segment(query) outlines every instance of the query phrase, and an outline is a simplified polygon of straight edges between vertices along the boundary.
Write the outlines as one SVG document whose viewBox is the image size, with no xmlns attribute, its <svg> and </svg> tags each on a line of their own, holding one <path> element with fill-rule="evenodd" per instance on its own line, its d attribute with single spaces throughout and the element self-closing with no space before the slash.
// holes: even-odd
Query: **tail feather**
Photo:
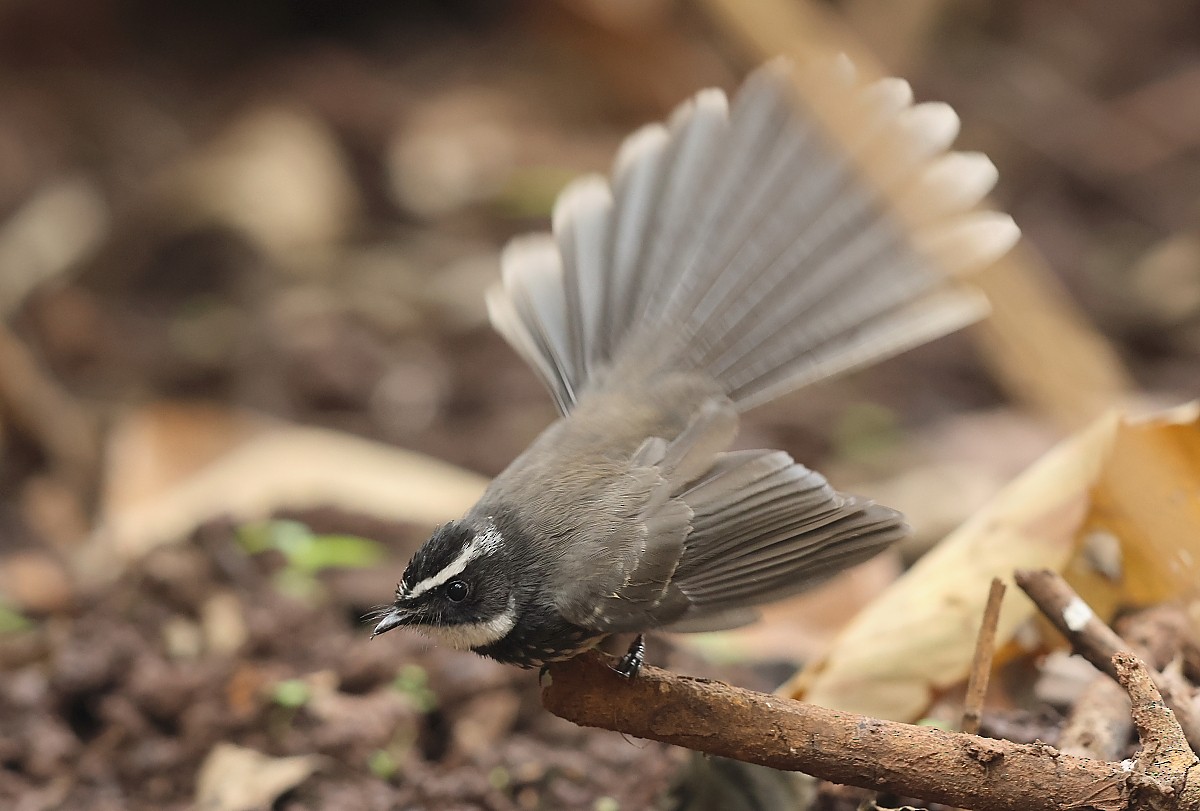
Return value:
<svg viewBox="0 0 1200 811">
<path fill-rule="evenodd" d="M 844 62 L 799 72 L 779 60 L 750 75 L 731 107 L 720 90 L 704 90 L 674 113 L 667 125 L 647 125 L 626 140 L 613 167 L 612 186 L 595 175 L 574 182 L 562 193 L 554 211 L 554 236 L 516 239 L 505 252 L 503 288 L 490 296 L 495 325 L 541 375 L 565 413 L 596 380 L 626 382 L 674 371 L 700 371 L 715 380 L 741 410 L 816 380 L 873 362 L 965 325 L 985 313 L 980 297 L 958 280 L 1005 253 L 1018 234 L 1009 217 L 975 208 L 996 180 L 995 168 L 982 154 L 946 152 L 958 131 L 958 117 L 943 103 L 912 104 L 911 89 L 898 78 L 861 84 Z"/>
</svg>

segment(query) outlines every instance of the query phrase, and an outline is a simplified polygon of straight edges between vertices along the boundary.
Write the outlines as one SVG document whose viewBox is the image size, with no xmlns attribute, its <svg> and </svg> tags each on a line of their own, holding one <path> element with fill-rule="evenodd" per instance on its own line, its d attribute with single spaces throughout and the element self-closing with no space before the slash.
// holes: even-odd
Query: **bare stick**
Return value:
<svg viewBox="0 0 1200 811">
<path fill-rule="evenodd" d="M 976 734 L 979 730 L 984 702 L 987 692 L 995 649 L 995 639 L 1001 604 L 1006 588 L 1003 582 L 998 578 L 993 578 L 978 635 L 967 686 L 962 724 L 963 733 Z"/>
<path fill-rule="evenodd" d="M 1050 570 L 1019 570 L 1014 576 L 1017 583 L 1041 611 L 1070 642 L 1074 650 L 1095 666 L 1112 677 L 1118 678 L 1112 658 L 1118 653 L 1143 653 L 1126 642 L 1096 616 L 1088 604 L 1056 573 Z M 1181 695 L 1177 684 L 1164 681 L 1159 670 L 1149 669 L 1157 690 L 1170 702 L 1190 744 L 1196 751 L 1200 751 L 1200 719 L 1197 715 L 1191 695 Z"/>
<path fill-rule="evenodd" d="M 593 652 L 550 667 L 551 682 L 543 688 L 542 701 L 547 710 L 577 724 L 604 728 L 777 769 L 799 771 L 830 781 L 887 791 L 981 811 L 1039 811 L 1087 807 L 1110 811 L 1127 809 L 1128 773 L 1119 765 L 1069 756 L 1043 744 L 1020 744 L 869 718 L 732 687 L 718 682 L 687 678 L 644 665 L 636 679 L 622 678 L 611 669 L 615 659 Z"/>
<path fill-rule="evenodd" d="M 1132 649 L 1107 625 L 1097 617 L 1090 607 L 1057 573 L 1047 570 L 1020 570 L 1015 573 L 1014 579 L 1052 624 L 1067 638 L 1074 650 L 1097 668 L 1115 679 L 1116 672 L 1112 663 L 1113 654 Z"/>
<path fill-rule="evenodd" d="M 1134 807 L 1200 809 L 1200 781 L 1188 779 L 1190 771 L 1200 773 L 1200 761 L 1190 747 L 1174 714 L 1164 703 L 1154 682 L 1153 672 L 1133 654 L 1119 653 L 1113 656 L 1112 664 L 1121 685 L 1129 695 L 1132 706 L 1132 718 L 1142 745 L 1134 767 L 1138 778 L 1132 787 Z"/>
<path fill-rule="evenodd" d="M 1075 703 L 1058 739 L 1058 747 L 1066 753 L 1103 760 L 1115 760 L 1120 758 L 1128 742 L 1133 728 L 1128 694 L 1119 685 L 1106 675 L 1101 674 L 1088 684 Z M 1162 670 L 1179 655 L 1181 647 L 1186 641 L 1187 617 L 1179 605 L 1163 605 L 1142 610 L 1126 617 L 1116 624 L 1118 635 L 1142 655 L 1149 666 L 1161 670 L 1164 678 L 1172 677 L 1172 669 Z"/>
</svg>

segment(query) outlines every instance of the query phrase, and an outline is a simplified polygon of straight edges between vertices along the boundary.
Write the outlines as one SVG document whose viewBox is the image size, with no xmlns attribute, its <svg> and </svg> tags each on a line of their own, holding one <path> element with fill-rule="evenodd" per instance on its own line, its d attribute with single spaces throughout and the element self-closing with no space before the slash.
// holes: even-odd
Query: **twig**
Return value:
<svg viewBox="0 0 1200 811">
<path fill-rule="evenodd" d="M 1049 570 L 1022 570 L 1015 573 L 1015 580 L 1040 610 L 1070 642 L 1074 650 L 1099 669 L 1117 679 L 1113 658 L 1117 653 L 1143 653 L 1137 647 L 1129 644 L 1097 617 L 1090 607 L 1057 573 Z M 1196 751 L 1200 752 L 1200 722 L 1190 696 L 1181 696 L 1177 685 L 1165 681 L 1158 669 L 1149 669 L 1150 675 L 1158 691 L 1169 701 L 1189 742 Z"/>
<path fill-rule="evenodd" d="M 1131 646 L 1119 637 L 1111 628 L 1098 618 L 1087 603 L 1055 572 L 1048 570 L 1018 570 L 1013 578 L 1047 618 L 1070 642 L 1074 651 L 1102 671 L 1115 679 L 1116 672 L 1112 662 L 1113 655 L 1118 652 L 1131 650 Z"/>
<path fill-rule="evenodd" d="M 999 578 L 993 578 L 978 635 L 967 686 L 962 723 L 962 731 L 969 734 L 976 734 L 979 730 L 983 706 L 987 691 L 995 648 L 995 639 L 1000 610 L 1006 587 Z"/>
<path fill-rule="evenodd" d="M 1129 740 L 1132 729 L 1129 698 L 1125 691 L 1107 675 L 1101 674 L 1088 684 L 1075 703 L 1058 740 L 1058 747 L 1066 753 L 1104 760 L 1114 760 L 1119 758 Z M 1116 626 L 1117 634 L 1145 656 L 1148 665 L 1161 670 L 1179 655 L 1181 644 L 1186 640 L 1187 618 L 1179 605 L 1164 605 L 1141 610 L 1122 619 Z M 1168 669 L 1163 676 L 1171 675 Z"/>
<path fill-rule="evenodd" d="M 683 677 L 645 665 L 635 679 L 622 678 L 611 669 L 616 660 L 594 651 L 550 668 L 550 683 L 543 688 L 542 701 L 547 710 L 577 724 L 600 727 L 782 770 L 801 771 L 825 780 L 871 788 L 982 811 L 1043 811 L 1086 807 L 1112 811 L 1126 810 L 1128 773 L 1118 765 L 1069 756 L 1043 744 L 1020 744 L 875 719 L 740 689 L 717 682 Z"/>
<path fill-rule="evenodd" d="M 1165 704 L 1154 683 L 1154 672 L 1132 654 L 1120 653 L 1114 655 L 1112 662 L 1117 678 L 1130 697 L 1132 708 L 1132 718 L 1142 744 L 1135 766 L 1136 780 L 1132 781 L 1131 802 L 1134 807 L 1200 809 L 1200 780 L 1189 780 L 1190 773 L 1200 774 L 1200 761 L 1192 750 L 1176 717 Z"/>
</svg>

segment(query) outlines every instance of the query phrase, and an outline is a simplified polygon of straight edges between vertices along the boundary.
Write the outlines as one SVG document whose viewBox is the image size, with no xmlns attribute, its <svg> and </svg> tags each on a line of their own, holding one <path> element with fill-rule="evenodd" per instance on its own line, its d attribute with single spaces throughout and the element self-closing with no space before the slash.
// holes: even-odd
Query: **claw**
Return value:
<svg viewBox="0 0 1200 811">
<path fill-rule="evenodd" d="M 646 648 L 643 634 L 638 634 L 631 644 L 627 652 L 620 660 L 614 669 L 621 676 L 632 679 L 636 677 L 645 659 Z"/>
</svg>

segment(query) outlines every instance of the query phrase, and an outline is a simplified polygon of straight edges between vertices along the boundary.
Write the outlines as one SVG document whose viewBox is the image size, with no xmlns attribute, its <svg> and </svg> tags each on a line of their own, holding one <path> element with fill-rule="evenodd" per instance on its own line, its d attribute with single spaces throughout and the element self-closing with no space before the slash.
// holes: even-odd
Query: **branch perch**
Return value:
<svg viewBox="0 0 1200 811">
<path fill-rule="evenodd" d="M 982 811 L 1048 811 L 1088 807 L 1108 811 L 1128 810 L 1129 773 L 1119 765 L 1065 755 L 1045 744 L 1021 744 L 859 716 L 644 666 L 634 680 L 621 677 L 611 669 L 616 660 L 595 651 L 550 667 L 551 681 L 542 690 L 542 703 L 551 712 L 580 725 L 606 728 L 711 754 L 789 771 L 800 771 L 832 782 L 856 785 Z"/>
</svg>

